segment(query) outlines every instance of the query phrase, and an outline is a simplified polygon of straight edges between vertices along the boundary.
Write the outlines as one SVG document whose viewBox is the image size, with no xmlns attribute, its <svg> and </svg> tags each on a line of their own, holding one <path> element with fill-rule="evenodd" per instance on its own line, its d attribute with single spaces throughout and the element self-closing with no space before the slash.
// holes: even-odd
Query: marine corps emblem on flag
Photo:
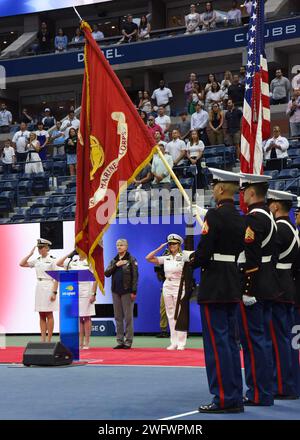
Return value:
<svg viewBox="0 0 300 440">
<path fill-rule="evenodd" d="M 245 241 L 246 243 L 250 243 L 254 241 L 255 239 L 255 232 L 250 228 L 252 227 L 248 226 L 245 233 Z"/>
<path fill-rule="evenodd" d="M 207 235 L 209 231 L 209 226 L 206 220 L 203 224 L 202 231 L 202 235 Z"/>
</svg>

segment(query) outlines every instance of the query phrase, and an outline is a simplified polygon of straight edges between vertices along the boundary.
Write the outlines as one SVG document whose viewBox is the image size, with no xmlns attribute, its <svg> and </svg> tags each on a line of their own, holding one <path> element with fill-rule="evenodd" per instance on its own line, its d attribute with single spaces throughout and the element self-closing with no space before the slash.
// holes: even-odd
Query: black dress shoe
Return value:
<svg viewBox="0 0 300 440">
<path fill-rule="evenodd" d="M 169 338 L 169 334 L 166 332 L 163 331 L 157 335 L 156 334 L 156 338 Z"/>
<path fill-rule="evenodd" d="M 243 397 L 243 405 L 246 406 L 272 406 L 273 404 L 273 402 L 269 404 L 266 404 L 256 403 L 248 398 L 248 397 L 244 396 L 246 397 Z"/>
<path fill-rule="evenodd" d="M 298 396 L 292 395 L 286 395 L 276 394 L 275 396 L 274 394 L 274 399 L 277 400 L 298 400 L 299 398 Z"/>
<path fill-rule="evenodd" d="M 244 412 L 244 408 L 243 406 L 239 407 L 233 407 L 221 408 L 214 403 L 210 403 L 212 404 L 204 405 L 200 406 L 198 409 L 200 413 L 213 413 L 217 414 L 228 413 L 240 413 Z"/>
<path fill-rule="evenodd" d="M 112 348 L 115 349 L 123 349 L 124 348 L 124 344 L 119 344 L 114 347 Z"/>
<path fill-rule="evenodd" d="M 125 349 L 129 349 L 132 347 L 129 345 L 124 344 L 122 348 Z"/>
</svg>

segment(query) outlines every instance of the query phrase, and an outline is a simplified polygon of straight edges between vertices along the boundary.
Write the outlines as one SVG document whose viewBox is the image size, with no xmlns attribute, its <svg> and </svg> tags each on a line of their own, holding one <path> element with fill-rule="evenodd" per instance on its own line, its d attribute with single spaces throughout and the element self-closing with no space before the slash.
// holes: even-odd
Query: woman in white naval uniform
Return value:
<svg viewBox="0 0 300 440">
<path fill-rule="evenodd" d="M 35 311 L 39 312 L 40 320 L 41 338 L 42 342 L 51 342 L 54 326 L 53 311 L 58 311 L 57 294 L 57 287 L 58 283 L 51 278 L 45 271 L 56 270 L 56 265 L 55 258 L 49 255 L 49 247 L 52 243 L 45 239 L 41 238 L 37 240 L 37 244 L 28 255 L 21 260 L 20 265 L 22 267 L 36 268 L 37 283 L 35 293 Z M 34 253 L 36 246 L 40 255 L 40 256 L 34 260 L 28 261 Z"/>
<path fill-rule="evenodd" d="M 80 328 L 80 349 L 89 349 L 91 330 L 92 326 L 91 317 L 95 315 L 95 305 L 97 285 L 96 281 L 92 282 L 79 282 L 79 306 Z M 57 266 L 62 267 L 68 270 L 88 270 L 90 269 L 89 265 L 87 261 L 84 257 L 78 256 L 73 260 L 73 256 L 77 255 L 76 250 L 61 259 L 57 261 Z"/>
<path fill-rule="evenodd" d="M 169 350 L 184 350 L 186 344 L 187 332 L 177 331 L 175 329 L 176 322 L 174 318 L 178 294 L 184 263 L 189 260 L 189 255 L 193 252 L 189 251 L 182 251 L 180 246 L 183 242 L 183 238 L 176 234 L 170 234 L 167 238 L 168 241 L 157 248 L 146 256 L 147 261 L 155 264 L 164 265 L 165 279 L 163 286 L 163 295 L 169 324 L 171 339 L 171 345 L 166 348 Z M 168 244 L 169 255 L 159 256 L 160 257 L 155 256 L 157 252 L 164 248 Z"/>
</svg>

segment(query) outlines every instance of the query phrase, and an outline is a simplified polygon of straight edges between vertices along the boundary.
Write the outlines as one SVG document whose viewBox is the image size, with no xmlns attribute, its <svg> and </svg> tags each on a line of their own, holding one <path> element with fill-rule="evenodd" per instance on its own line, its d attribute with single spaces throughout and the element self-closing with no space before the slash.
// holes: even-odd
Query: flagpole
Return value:
<svg viewBox="0 0 300 440">
<path fill-rule="evenodd" d="M 173 179 L 176 185 L 186 202 L 187 202 L 188 206 L 191 206 L 191 201 L 188 195 L 182 186 L 179 180 L 170 166 L 166 160 L 163 154 L 158 146 L 156 146 L 156 150 L 164 165 L 169 173 Z M 201 227 L 202 227 L 203 223 L 203 222 L 198 212 L 197 211 L 195 217 Z"/>
<path fill-rule="evenodd" d="M 82 17 L 81 17 L 76 8 L 76 7 L 73 6 L 73 9 L 76 14 L 78 17 L 81 23 L 83 21 Z"/>
</svg>

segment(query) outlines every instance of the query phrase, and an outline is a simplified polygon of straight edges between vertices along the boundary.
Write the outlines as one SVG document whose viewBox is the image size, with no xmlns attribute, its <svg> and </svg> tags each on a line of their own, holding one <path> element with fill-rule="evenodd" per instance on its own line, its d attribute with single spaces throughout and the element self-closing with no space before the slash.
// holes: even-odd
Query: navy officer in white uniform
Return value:
<svg viewBox="0 0 300 440">
<path fill-rule="evenodd" d="M 56 261 L 54 257 L 49 254 L 50 247 L 52 243 L 48 240 L 41 238 L 39 238 L 36 245 L 27 256 L 22 259 L 20 263 L 20 267 L 36 268 L 37 283 L 35 293 L 35 311 L 39 312 L 40 318 L 41 342 L 51 342 L 54 326 L 54 321 L 53 312 L 58 310 L 57 291 L 57 287 L 58 283 L 45 272 L 48 271 L 57 270 Z M 39 257 L 28 261 L 33 255 L 36 248 L 38 249 Z"/>
<path fill-rule="evenodd" d="M 163 243 L 156 249 L 149 253 L 146 257 L 147 261 L 164 266 L 165 278 L 166 276 L 163 286 L 163 295 L 169 324 L 171 339 L 171 344 L 166 348 L 169 350 L 184 350 L 185 348 L 187 336 L 187 332 L 180 331 L 176 331 L 175 328 L 176 321 L 174 317 L 179 289 L 184 263 L 189 260 L 189 257 L 193 251 L 183 251 L 181 248 L 183 241 L 182 237 L 177 234 L 170 234 L 167 238 L 167 243 Z M 168 247 L 168 254 L 161 256 L 156 256 L 157 253 L 167 245 Z"/>
</svg>

